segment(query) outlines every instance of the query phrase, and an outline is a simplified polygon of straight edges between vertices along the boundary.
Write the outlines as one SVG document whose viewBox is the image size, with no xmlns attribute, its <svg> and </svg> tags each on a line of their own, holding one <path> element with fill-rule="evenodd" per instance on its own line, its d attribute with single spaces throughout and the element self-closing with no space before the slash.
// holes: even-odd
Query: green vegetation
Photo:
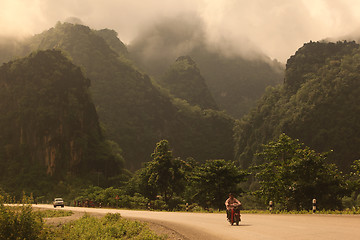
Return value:
<svg viewBox="0 0 360 240">
<path fill-rule="evenodd" d="M 167 205 L 174 194 L 175 193 L 180 193 L 184 186 L 183 183 L 184 173 L 181 169 L 181 163 L 178 159 L 174 159 L 170 150 L 168 142 L 165 140 L 161 140 L 157 145 L 154 152 L 151 156 L 153 161 L 148 162 L 145 168 L 144 174 L 142 175 L 143 179 L 141 179 L 145 186 L 153 190 L 154 193 L 159 193 L 162 197 Z"/>
<path fill-rule="evenodd" d="M 31 204 L 32 199 L 24 196 L 21 204 L 15 206 L 10 206 L 4 205 L 4 198 L 0 195 L 0 239 L 20 239 L 29 240 L 52 239 L 146 239 L 150 240 L 157 239 L 165 239 L 165 236 L 158 236 L 154 233 L 143 223 L 122 219 L 119 214 L 108 214 L 104 217 L 100 219 L 86 215 L 80 219 L 71 222 L 59 227 L 46 226 L 42 218 L 70 216 L 72 211 L 56 211 L 52 210 L 40 211 L 33 211 Z"/>
<path fill-rule="evenodd" d="M 231 192 L 240 194 L 244 191 L 239 187 L 239 183 L 246 181 L 247 174 L 239 170 L 239 169 L 234 162 L 222 160 L 207 160 L 204 164 L 199 166 L 195 168 L 190 176 L 190 186 L 189 190 L 194 201 L 200 204 L 200 206 L 207 208 L 224 209 L 224 198 Z"/>
<path fill-rule="evenodd" d="M 74 213 L 72 211 L 64 210 L 39 210 L 34 212 L 42 217 L 40 218 L 48 218 L 65 217 L 70 216 Z"/>
<path fill-rule="evenodd" d="M 22 191 L 33 194 L 38 197 L 48 193 L 52 194 L 54 185 L 59 185 L 58 192 L 67 187 L 63 180 L 74 181 L 87 177 L 89 183 L 97 181 L 92 178 L 95 172 L 100 174 L 106 184 L 108 178 L 121 174 L 124 166 L 124 161 L 120 154 L 115 154 L 114 146 L 104 139 L 99 124 L 95 108 L 88 92 L 89 79 L 85 78 L 79 68 L 57 50 L 50 50 L 36 52 L 25 58 L 3 64 L 0 68 L 0 162 L 0 184 L 5 191 L 16 196 L 20 196 Z"/>
<path fill-rule="evenodd" d="M 117 32 L 113 31 L 115 30 L 106 29 L 102 29 L 102 30 L 95 31 L 93 32 L 103 38 L 113 51 L 114 50 L 121 58 L 122 56 L 124 60 L 127 56 L 128 58 L 128 52 L 126 46 L 120 41 L 119 40 Z"/>
<path fill-rule="evenodd" d="M 233 161 L 217 160 L 209 160 L 201 164 L 190 158 L 185 160 L 173 157 L 168 141 L 163 140 L 158 143 L 152 155 L 153 159 L 142 168 L 136 172 L 126 185 L 118 189 L 111 188 L 103 189 L 96 187 L 90 187 L 82 193 L 82 199 L 92 199 L 97 202 L 102 202 L 104 206 L 118 207 L 134 209 L 177 210 L 185 210 L 187 202 L 189 211 L 199 211 L 224 208 L 224 200 L 229 192 L 242 193 L 241 199 L 246 209 L 265 209 L 270 199 L 276 206 L 276 211 L 305 212 L 312 208 L 312 199 L 317 199 L 317 209 L 321 211 L 351 209 L 345 211 L 356 213 L 358 204 L 360 186 L 359 161 L 355 161 L 352 167 L 353 171 L 348 174 L 344 174 L 337 169 L 336 165 L 327 163 L 327 153 L 318 153 L 306 146 L 297 139 L 293 139 L 282 133 L 276 141 L 272 141 L 265 145 L 262 152 L 258 153 L 258 157 L 262 159 L 262 163 L 250 169 L 251 174 L 240 170 Z M 244 184 L 249 179 L 254 179 L 249 190 Z M 246 187 L 246 193 L 242 187 Z"/>
<path fill-rule="evenodd" d="M 327 152 L 334 150 L 328 156 L 328 162 L 335 163 L 342 170 L 348 172 L 353 161 L 359 158 L 360 152 L 358 147 L 360 143 L 359 133 L 360 123 L 357 119 L 360 113 L 356 103 L 360 101 L 360 85 L 359 62 L 360 52 L 359 45 L 353 42 L 326 43 L 322 42 L 311 42 L 306 44 L 295 53 L 287 62 L 285 82 L 283 86 L 268 89 L 255 108 L 245 117 L 236 123 L 236 159 L 243 168 L 261 163 L 261 159 L 253 156 L 257 152 L 262 151 L 262 145 L 277 138 L 281 133 L 285 133 L 292 138 L 297 139 L 318 152 Z"/>
<path fill-rule="evenodd" d="M 146 224 L 135 221 L 126 220 L 121 218 L 120 214 L 108 214 L 104 217 L 99 219 L 99 218 L 88 216 L 86 215 L 80 219 L 66 224 L 59 229 L 53 230 L 52 235 L 49 239 L 58 239 L 60 238 L 65 240 L 80 239 L 101 239 L 105 240 L 109 239 L 136 239 L 140 240 L 145 239 L 147 240 L 166 239 L 165 236 L 158 236 L 151 231 L 149 229 Z"/>
<path fill-rule="evenodd" d="M 41 216 L 33 212 L 30 204 L 29 203 L 30 199 L 23 196 L 22 204 L 17 207 L 7 206 L 4 205 L 4 197 L 0 195 L 0 239 L 27 239 L 31 240 L 40 239 L 46 239 L 46 232 L 44 229 L 44 224 Z"/>
<path fill-rule="evenodd" d="M 317 199 L 319 209 L 341 209 L 342 205 L 341 200 L 347 192 L 347 188 L 344 177 L 334 164 L 328 164 L 325 162 L 326 158 L 326 153 L 319 154 L 307 147 L 303 147 L 298 140 L 294 140 L 282 133 L 277 142 L 271 142 L 265 145 L 263 152 L 258 154 L 264 159 L 264 164 L 255 167 L 256 178 L 260 187 L 255 193 L 260 198 L 264 199 L 265 204 L 271 200 L 277 203 L 280 209 L 293 210 L 311 209 L 312 199 Z"/>
<path fill-rule="evenodd" d="M 192 105 L 197 105 L 204 109 L 212 109 L 216 110 L 218 109 L 217 105 L 210 92 L 207 86 L 203 77 L 201 76 L 200 71 L 193 60 L 188 56 L 184 56 L 178 58 L 174 64 L 170 66 L 169 70 L 160 78 L 159 83 L 164 87 L 170 90 L 170 93 L 179 98 L 183 99 L 187 101 Z"/>
<path fill-rule="evenodd" d="M 202 164 L 198 164 L 191 158 L 184 160 L 177 158 L 173 158 L 167 141 L 163 140 L 158 143 L 152 156 L 153 160 L 146 164 L 144 168 L 139 170 L 130 181 L 127 187 L 130 189 L 129 194 L 140 193 L 147 197 L 150 201 L 154 201 L 152 205 L 156 205 L 157 197 L 160 193 L 161 199 L 165 203 L 164 207 L 171 209 L 181 209 L 186 202 L 195 203 L 204 208 L 211 208 L 222 209 L 224 205 L 223 197 L 228 194 L 230 190 L 240 192 L 242 191 L 238 184 L 244 181 L 246 174 L 241 172 L 232 161 L 220 160 L 209 160 Z"/>
<path fill-rule="evenodd" d="M 360 47 L 354 42 L 325 43 L 321 42 L 304 44 L 287 62 L 284 85 L 269 88 L 253 110 L 239 121 L 216 109 L 224 109 L 236 116 L 241 116 L 261 93 L 266 85 L 276 85 L 280 74 L 269 61 L 249 61 L 235 57 L 226 57 L 197 43 L 191 49 L 192 57 L 181 57 L 169 68 L 161 78 L 153 79 L 138 70 L 128 58 L 131 54 L 113 31 L 108 29 L 96 31 L 82 25 L 59 22 L 54 28 L 28 39 L 25 44 L 15 43 L 5 51 L 1 58 L 4 62 L 12 56 L 31 54 L 26 57 L 2 64 L 0 70 L 0 192 L 8 192 L 18 200 L 21 192 L 32 193 L 38 202 L 51 200 L 54 195 L 64 197 L 67 201 L 94 202 L 103 206 L 161 210 L 208 209 L 222 209 L 228 192 L 243 194 L 244 203 L 248 202 L 249 209 L 264 208 L 269 200 L 274 201 L 279 211 L 307 211 L 313 198 L 318 199 L 318 208 L 326 210 L 358 207 L 360 201 L 359 122 L 360 109 L 356 103 L 360 101 Z"/>
<path fill-rule="evenodd" d="M 168 141 L 164 140 L 158 142 L 152 155 L 152 160 L 145 164 L 143 168 L 139 169 L 127 183 L 119 188 L 103 188 L 92 186 L 85 189 L 79 193 L 76 200 L 82 202 L 87 200 L 91 200 L 97 205 L 101 204 L 104 207 L 116 207 L 134 209 L 179 210 L 186 210 L 186 203 L 189 203 L 189 209 L 196 211 L 201 211 L 201 209 L 222 209 L 224 206 L 224 196 L 227 196 L 229 191 L 238 192 L 242 192 L 241 188 L 238 184 L 245 181 L 247 174 L 239 170 L 232 161 L 220 160 L 209 160 L 202 164 L 197 163 L 194 159 L 189 158 L 185 160 L 173 157 Z"/>
<path fill-rule="evenodd" d="M 313 210 L 304 210 L 298 211 L 294 210 L 290 211 L 286 210 L 280 210 L 275 208 L 275 209 L 271 211 L 267 210 L 242 210 L 241 213 L 244 214 L 248 213 L 249 214 L 314 214 Z M 344 210 L 325 210 L 315 211 L 316 214 L 324 214 L 329 215 L 327 214 L 342 215 L 347 215 L 360 214 L 360 208 L 348 208 Z"/>
</svg>

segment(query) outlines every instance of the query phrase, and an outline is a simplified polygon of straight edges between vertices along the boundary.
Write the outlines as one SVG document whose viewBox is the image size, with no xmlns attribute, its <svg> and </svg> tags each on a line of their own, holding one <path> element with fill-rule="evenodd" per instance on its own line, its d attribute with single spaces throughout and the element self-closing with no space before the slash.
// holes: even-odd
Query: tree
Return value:
<svg viewBox="0 0 360 240">
<path fill-rule="evenodd" d="M 162 196 L 166 204 L 168 204 L 169 200 L 173 197 L 174 193 L 181 193 L 184 188 L 184 184 L 181 184 L 184 177 L 184 173 L 181 169 L 181 164 L 180 160 L 173 157 L 167 140 L 162 140 L 158 142 L 154 151 L 151 156 L 152 160 L 146 164 L 145 169 L 142 175 L 144 180 L 146 180 L 147 184 L 159 194 Z"/>
<path fill-rule="evenodd" d="M 325 162 L 327 153 L 317 153 L 309 148 L 300 143 L 298 139 L 294 140 L 289 137 L 285 134 L 281 134 L 278 141 L 264 145 L 264 150 L 258 155 L 262 156 L 265 163 L 254 168 L 258 171 L 255 176 L 259 183 L 260 187 L 256 194 L 267 202 L 271 200 L 280 204 L 281 207 L 288 210 L 296 210 L 309 209 L 314 198 L 317 199 L 319 208 L 330 209 L 341 208 L 341 199 L 346 193 L 346 189 L 344 177 L 334 164 L 328 164 Z"/>
<path fill-rule="evenodd" d="M 244 172 L 239 170 L 233 161 L 226 161 L 222 159 L 216 160 L 208 160 L 203 164 L 195 168 L 191 177 L 191 181 L 193 196 L 193 200 L 203 207 L 213 207 L 219 209 L 224 208 L 224 203 L 229 192 L 236 193 L 243 193 L 242 189 L 239 187 L 239 183 L 245 181 L 247 174 Z"/>
<path fill-rule="evenodd" d="M 357 201 L 359 201 L 360 204 L 360 160 L 355 160 L 351 166 L 352 171 L 348 174 L 347 178 L 347 182 L 349 190 L 351 193 L 351 197 L 354 204 L 355 206 Z"/>
</svg>

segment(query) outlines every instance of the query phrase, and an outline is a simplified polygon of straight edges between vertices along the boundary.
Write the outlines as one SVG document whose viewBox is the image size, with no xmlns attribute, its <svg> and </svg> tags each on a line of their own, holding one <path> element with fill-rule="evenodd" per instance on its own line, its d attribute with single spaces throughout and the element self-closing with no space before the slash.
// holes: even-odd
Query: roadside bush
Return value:
<svg viewBox="0 0 360 240">
<path fill-rule="evenodd" d="M 178 211 L 183 210 L 181 206 L 184 202 L 184 200 L 180 197 L 174 197 L 170 199 L 168 205 L 169 205 L 169 209 L 172 210 Z"/>
<path fill-rule="evenodd" d="M 41 216 L 32 211 L 32 208 L 30 204 L 28 204 L 30 199 L 24 197 L 21 205 L 13 206 L 5 206 L 2 195 L 0 198 L 0 239 L 20 239 L 25 240 L 42 239 L 46 239 L 44 231 L 44 224 Z"/>
<path fill-rule="evenodd" d="M 165 201 L 159 199 L 151 201 L 151 208 L 155 209 L 156 210 L 164 210 L 168 209 L 168 205 L 165 202 Z"/>
<path fill-rule="evenodd" d="M 119 196 L 118 205 L 118 207 L 122 208 L 137 209 L 145 209 L 147 208 L 147 204 L 149 201 L 149 200 L 140 194 L 136 193 L 135 194 L 134 196 L 124 195 Z"/>
<path fill-rule="evenodd" d="M 355 191 L 351 196 L 347 196 L 342 199 L 342 203 L 345 209 L 346 208 L 351 208 L 349 209 L 356 207 L 354 208 L 359 207 L 360 207 L 360 194 L 356 194 Z"/>
</svg>

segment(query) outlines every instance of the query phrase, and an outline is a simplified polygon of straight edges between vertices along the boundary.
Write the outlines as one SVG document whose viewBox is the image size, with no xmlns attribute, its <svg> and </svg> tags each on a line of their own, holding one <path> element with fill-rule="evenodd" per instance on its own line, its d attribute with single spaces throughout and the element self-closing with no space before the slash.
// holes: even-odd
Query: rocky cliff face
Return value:
<svg viewBox="0 0 360 240">
<path fill-rule="evenodd" d="M 103 168 L 105 159 L 96 158 L 101 150 L 100 146 L 103 140 L 95 108 L 88 93 L 89 80 L 84 77 L 79 67 L 74 65 L 58 51 L 53 50 L 35 52 L 28 57 L 4 64 L 0 68 L 0 141 L 1 155 L 0 161 L 5 162 L 9 165 L 16 163 L 23 163 L 45 167 L 47 175 L 58 176 L 67 173 L 79 174 L 95 170 L 105 172 Z"/>
</svg>

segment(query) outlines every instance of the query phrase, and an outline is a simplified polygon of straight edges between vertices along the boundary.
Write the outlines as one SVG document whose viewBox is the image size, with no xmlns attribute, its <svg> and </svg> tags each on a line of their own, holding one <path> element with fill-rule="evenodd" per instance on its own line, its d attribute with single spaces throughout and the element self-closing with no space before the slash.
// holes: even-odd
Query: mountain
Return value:
<svg viewBox="0 0 360 240">
<path fill-rule="evenodd" d="M 119 56 L 106 42 L 102 37 L 88 27 L 81 25 L 65 23 L 64 24 L 58 23 L 56 27 L 35 36 L 29 43 L 32 49 L 50 49 L 55 48 L 60 49 L 70 56 L 74 63 L 79 66 L 83 67 L 86 76 L 91 79 L 91 91 L 97 111 L 106 131 L 108 137 L 118 143 L 124 151 L 124 157 L 130 161 L 127 161 L 129 168 L 134 168 L 139 167 L 141 162 L 146 161 L 154 146 L 159 137 L 157 132 L 166 125 L 164 121 L 167 117 L 163 114 L 167 114 L 165 109 L 171 108 L 171 103 L 169 99 L 160 95 L 151 82 L 149 77 L 136 71 L 133 67 L 122 61 Z"/>
<path fill-rule="evenodd" d="M 177 59 L 170 67 L 166 72 L 163 77 L 160 78 L 159 83 L 165 88 L 169 89 L 170 93 L 179 98 L 183 99 L 187 101 L 192 105 L 197 105 L 204 109 L 212 109 L 216 110 L 218 109 L 217 105 L 210 92 L 195 62 L 188 56 L 182 56 Z"/>
<path fill-rule="evenodd" d="M 272 61 L 264 56 L 250 60 L 240 56 L 225 56 L 220 52 L 216 52 L 199 47 L 195 49 L 189 54 L 197 63 L 208 86 L 220 109 L 225 111 L 234 117 L 238 119 L 248 113 L 251 108 L 255 106 L 256 102 L 263 94 L 267 86 L 275 86 L 283 82 L 284 74 L 284 70 L 282 64 L 276 61 Z"/>
<path fill-rule="evenodd" d="M 234 143 L 232 139 L 234 120 L 223 113 L 204 111 L 172 97 L 165 90 L 160 88 L 145 74 L 138 71 L 135 66 L 119 52 L 127 53 L 114 46 L 122 46 L 121 41 L 117 38 L 118 43 L 114 43 L 114 33 L 104 34 L 83 25 L 64 23 L 59 23 L 54 27 L 27 40 L 25 49 L 34 50 L 59 49 L 77 65 L 83 69 L 85 74 L 91 81 L 90 91 L 101 123 L 106 133 L 106 137 L 118 143 L 122 150 L 128 168 L 134 170 L 140 167 L 142 163 L 148 161 L 157 142 L 162 139 L 168 139 L 177 157 L 192 157 L 199 161 L 216 158 L 232 159 Z"/>
<path fill-rule="evenodd" d="M 123 43 L 119 40 L 117 32 L 113 30 L 109 29 L 103 29 L 99 30 L 93 30 L 93 32 L 103 38 L 111 49 L 116 52 L 119 56 L 124 56 L 122 57 L 128 58 L 128 52 L 127 48 L 124 43 Z"/>
<path fill-rule="evenodd" d="M 92 174 L 99 174 L 103 177 L 110 177 L 121 173 L 124 163 L 121 157 L 117 157 L 111 153 L 111 148 L 105 140 L 99 125 L 98 117 L 93 103 L 88 91 L 90 80 L 84 77 L 80 68 L 76 66 L 59 51 L 55 50 L 48 50 L 35 52 L 24 58 L 3 64 L 0 68 L 0 185 L 11 192 L 15 189 L 38 191 L 47 191 L 55 181 L 62 181 L 69 176 L 87 177 L 91 179 Z M 43 188 L 38 184 L 46 184 L 47 188 Z"/>
<path fill-rule="evenodd" d="M 227 42 L 222 42 L 217 45 L 209 43 L 202 24 L 200 20 L 191 18 L 190 16 L 183 16 L 183 18 L 174 18 L 166 19 L 156 24 L 140 34 L 129 46 L 129 56 L 137 65 L 152 76 L 158 79 L 165 73 L 171 64 L 180 56 L 190 56 L 196 63 L 210 91 L 220 110 L 224 110 L 229 114 L 235 118 L 239 118 L 248 113 L 265 91 L 266 86 L 274 86 L 283 82 L 284 74 L 284 65 L 261 54 L 256 54 L 250 59 L 235 53 L 235 51 L 227 48 Z"/>
<path fill-rule="evenodd" d="M 327 152 L 333 150 L 328 157 L 329 161 L 335 163 L 342 169 L 347 171 L 354 160 L 359 159 L 360 154 L 359 143 L 360 123 L 358 119 L 360 115 L 358 104 L 360 100 L 360 52 L 359 45 L 354 42 L 344 42 L 335 43 L 321 42 L 312 42 L 305 44 L 287 61 L 284 85 L 279 87 L 269 89 L 258 103 L 255 109 L 238 123 L 236 129 L 236 157 L 243 167 L 247 167 L 258 160 L 253 154 L 260 149 L 261 145 L 276 138 L 283 132 L 294 138 L 300 139 L 301 142 L 319 152 Z"/>
</svg>

